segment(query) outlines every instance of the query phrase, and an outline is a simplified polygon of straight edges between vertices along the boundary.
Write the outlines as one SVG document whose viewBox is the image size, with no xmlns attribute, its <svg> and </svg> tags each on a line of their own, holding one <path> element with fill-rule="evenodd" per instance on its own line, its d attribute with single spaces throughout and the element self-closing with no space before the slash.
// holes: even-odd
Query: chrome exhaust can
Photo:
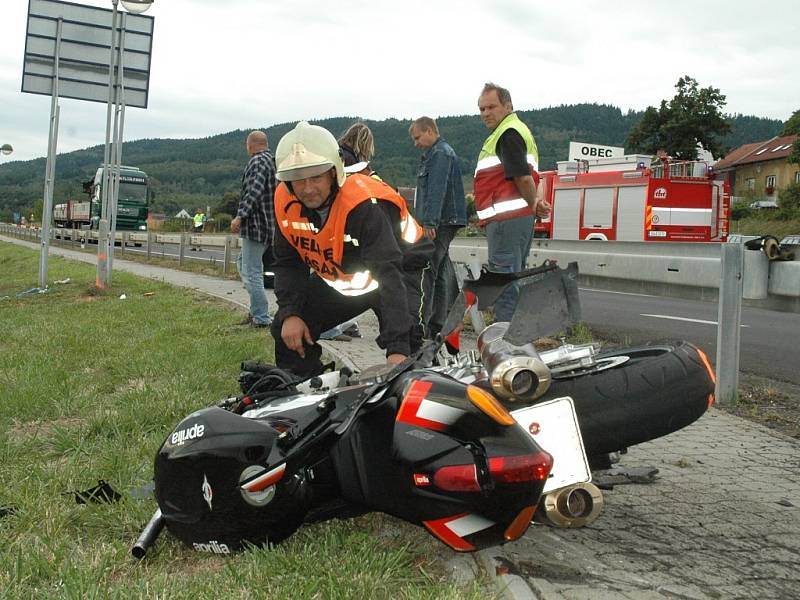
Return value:
<svg viewBox="0 0 800 600">
<path fill-rule="evenodd" d="M 539 510 L 535 513 L 538 520 L 556 527 L 567 528 L 577 528 L 586 526 L 596 520 L 602 510 L 604 502 L 601 490 L 595 485 L 589 482 L 583 482 L 554 490 L 544 495 L 540 501 Z"/>
<path fill-rule="evenodd" d="M 494 392 L 499 396 L 511 400 L 529 401 L 542 396 L 550 386 L 551 380 L 550 370 L 540 357 L 533 344 L 529 342 L 520 346 L 511 343 L 503 338 L 509 327 L 509 322 L 497 322 L 485 328 L 478 338 L 477 346 Z"/>
</svg>

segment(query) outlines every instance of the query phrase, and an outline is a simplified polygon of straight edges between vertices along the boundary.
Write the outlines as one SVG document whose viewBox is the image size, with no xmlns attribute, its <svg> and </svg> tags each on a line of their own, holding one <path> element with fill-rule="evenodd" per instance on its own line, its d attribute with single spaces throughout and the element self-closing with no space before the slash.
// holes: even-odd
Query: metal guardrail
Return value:
<svg viewBox="0 0 800 600">
<path fill-rule="evenodd" d="M 228 274 L 235 259 L 235 250 L 241 247 L 238 236 L 228 235 L 196 235 L 185 233 L 135 232 L 123 231 L 118 233 L 114 242 L 119 243 L 120 256 L 124 256 L 127 248 L 132 244 L 143 247 L 148 259 L 160 255 L 153 248 L 156 244 L 176 246 L 178 265 L 180 265 L 189 260 L 187 249 L 194 247 L 203 247 L 224 252 L 221 260 L 223 273 Z M 83 245 L 99 239 L 99 232 L 95 230 L 51 228 L 51 243 L 66 242 Z M 33 241 L 40 241 L 41 230 L 36 227 L 27 227 L 0 223 L 0 233 L 5 233 L 17 238 Z M 213 258 L 204 260 L 214 262 Z"/>
<path fill-rule="evenodd" d="M 655 295 L 716 301 L 719 297 L 722 247 L 720 243 L 630 242 L 551 240 L 535 239 L 532 245 L 528 264 L 539 264 L 545 260 L 554 260 L 563 265 L 573 261 L 578 262 L 582 285 L 622 291 Z M 790 312 L 800 312 L 800 253 L 796 252 L 795 261 L 769 261 L 762 252 L 746 250 L 743 277 L 743 296 L 746 304 Z M 457 262 L 487 264 L 488 256 L 485 240 L 478 238 L 456 238 L 450 248 L 450 257 Z"/>
<path fill-rule="evenodd" d="M 646 294 L 716 301 L 719 297 L 722 247 L 720 243 L 630 242 L 554 240 L 534 239 L 529 257 L 529 265 L 538 264 L 548 259 L 564 264 L 578 261 L 582 285 Z M 743 295 L 746 304 L 790 312 L 800 312 L 800 251 L 796 251 L 795 261 L 769 261 L 761 251 L 744 252 Z M 186 233 L 122 232 L 120 236 L 122 242 L 140 244 L 146 248 L 146 257 L 151 258 L 153 244 L 168 244 L 177 246 L 179 265 L 188 259 L 185 251 L 193 246 L 222 250 L 223 272 L 228 273 L 235 257 L 234 251 L 240 247 L 238 236 L 228 235 L 195 235 Z M 449 249 L 452 260 L 469 265 L 486 265 L 488 257 L 485 238 L 456 238 Z M 0 223 L 0 231 L 23 239 L 38 240 L 39 230 Z M 54 233 L 80 240 L 97 240 L 97 232 L 88 230 L 70 230 L 53 228 Z M 125 253 L 125 243 L 120 250 Z"/>
</svg>

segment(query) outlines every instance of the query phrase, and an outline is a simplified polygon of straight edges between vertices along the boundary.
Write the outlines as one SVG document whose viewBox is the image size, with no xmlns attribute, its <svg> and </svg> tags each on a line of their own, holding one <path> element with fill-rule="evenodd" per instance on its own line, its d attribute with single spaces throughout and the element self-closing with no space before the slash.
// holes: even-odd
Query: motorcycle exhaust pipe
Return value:
<svg viewBox="0 0 800 600">
<path fill-rule="evenodd" d="M 540 509 L 536 513 L 538 519 L 545 523 L 556 527 L 569 528 L 583 527 L 593 522 L 599 515 L 602 510 L 604 502 L 601 490 L 595 485 L 589 482 L 584 482 L 554 490 L 544 495 L 540 501 Z"/>
<path fill-rule="evenodd" d="M 551 384 L 550 370 L 542 360 L 532 343 L 517 346 L 503 339 L 509 325 L 509 322 L 497 322 L 485 328 L 478 338 L 477 345 L 483 363 L 486 368 L 491 386 L 497 395 L 505 399 L 527 401 L 535 399 L 543 395 Z"/>
<path fill-rule="evenodd" d="M 164 525 L 164 519 L 159 507 L 155 512 L 139 536 L 131 550 L 133 557 L 140 560 L 144 558 L 150 546 L 154 544 Z"/>
</svg>

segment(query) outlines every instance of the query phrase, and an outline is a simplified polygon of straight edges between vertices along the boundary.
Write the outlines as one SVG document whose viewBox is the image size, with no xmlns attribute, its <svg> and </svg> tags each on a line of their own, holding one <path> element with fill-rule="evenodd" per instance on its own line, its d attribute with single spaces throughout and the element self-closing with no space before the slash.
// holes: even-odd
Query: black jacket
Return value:
<svg viewBox="0 0 800 600">
<path fill-rule="evenodd" d="M 427 264 L 433 250 L 433 243 L 425 237 L 411 245 L 403 244 L 405 251 L 401 250 L 399 216 L 398 208 L 389 202 L 373 202 L 365 201 L 352 210 L 348 216 L 344 232 L 358 241 L 358 246 L 345 244 L 342 268 L 346 273 L 368 269 L 379 284 L 377 291 L 381 315 L 380 339 L 388 354 L 395 353 L 409 355 L 409 333 L 412 323 L 402 271 L 421 271 Z M 290 243 L 279 233 L 275 236 L 274 251 L 275 290 L 279 308 L 276 318 L 282 320 L 290 316 L 302 316 L 302 307 L 308 298 L 306 292 L 310 278 L 318 276 L 310 270 Z M 309 211 L 305 214 L 310 220 L 319 219 L 317 211 Z M 319 228 L 323 223 L 316 222 Z"/>
</svg>

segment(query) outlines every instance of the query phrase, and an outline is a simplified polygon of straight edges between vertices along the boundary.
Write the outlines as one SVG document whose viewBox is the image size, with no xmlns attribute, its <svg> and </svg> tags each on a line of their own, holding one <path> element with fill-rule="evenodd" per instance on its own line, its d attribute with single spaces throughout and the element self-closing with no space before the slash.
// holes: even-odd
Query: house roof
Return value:
<svg viewBox="0 0 800 600">
<path fill-rule="evenodd" d="M 791 153 L 793 144 L 800 138 L 798 135 L 773 137 L 769 140 L 742 145 L 732 151 L 714 165 L 715 169 L 719 171 L 736 167 L 744 164 L 769 161 L 788 157 Z"/>
</svg>

